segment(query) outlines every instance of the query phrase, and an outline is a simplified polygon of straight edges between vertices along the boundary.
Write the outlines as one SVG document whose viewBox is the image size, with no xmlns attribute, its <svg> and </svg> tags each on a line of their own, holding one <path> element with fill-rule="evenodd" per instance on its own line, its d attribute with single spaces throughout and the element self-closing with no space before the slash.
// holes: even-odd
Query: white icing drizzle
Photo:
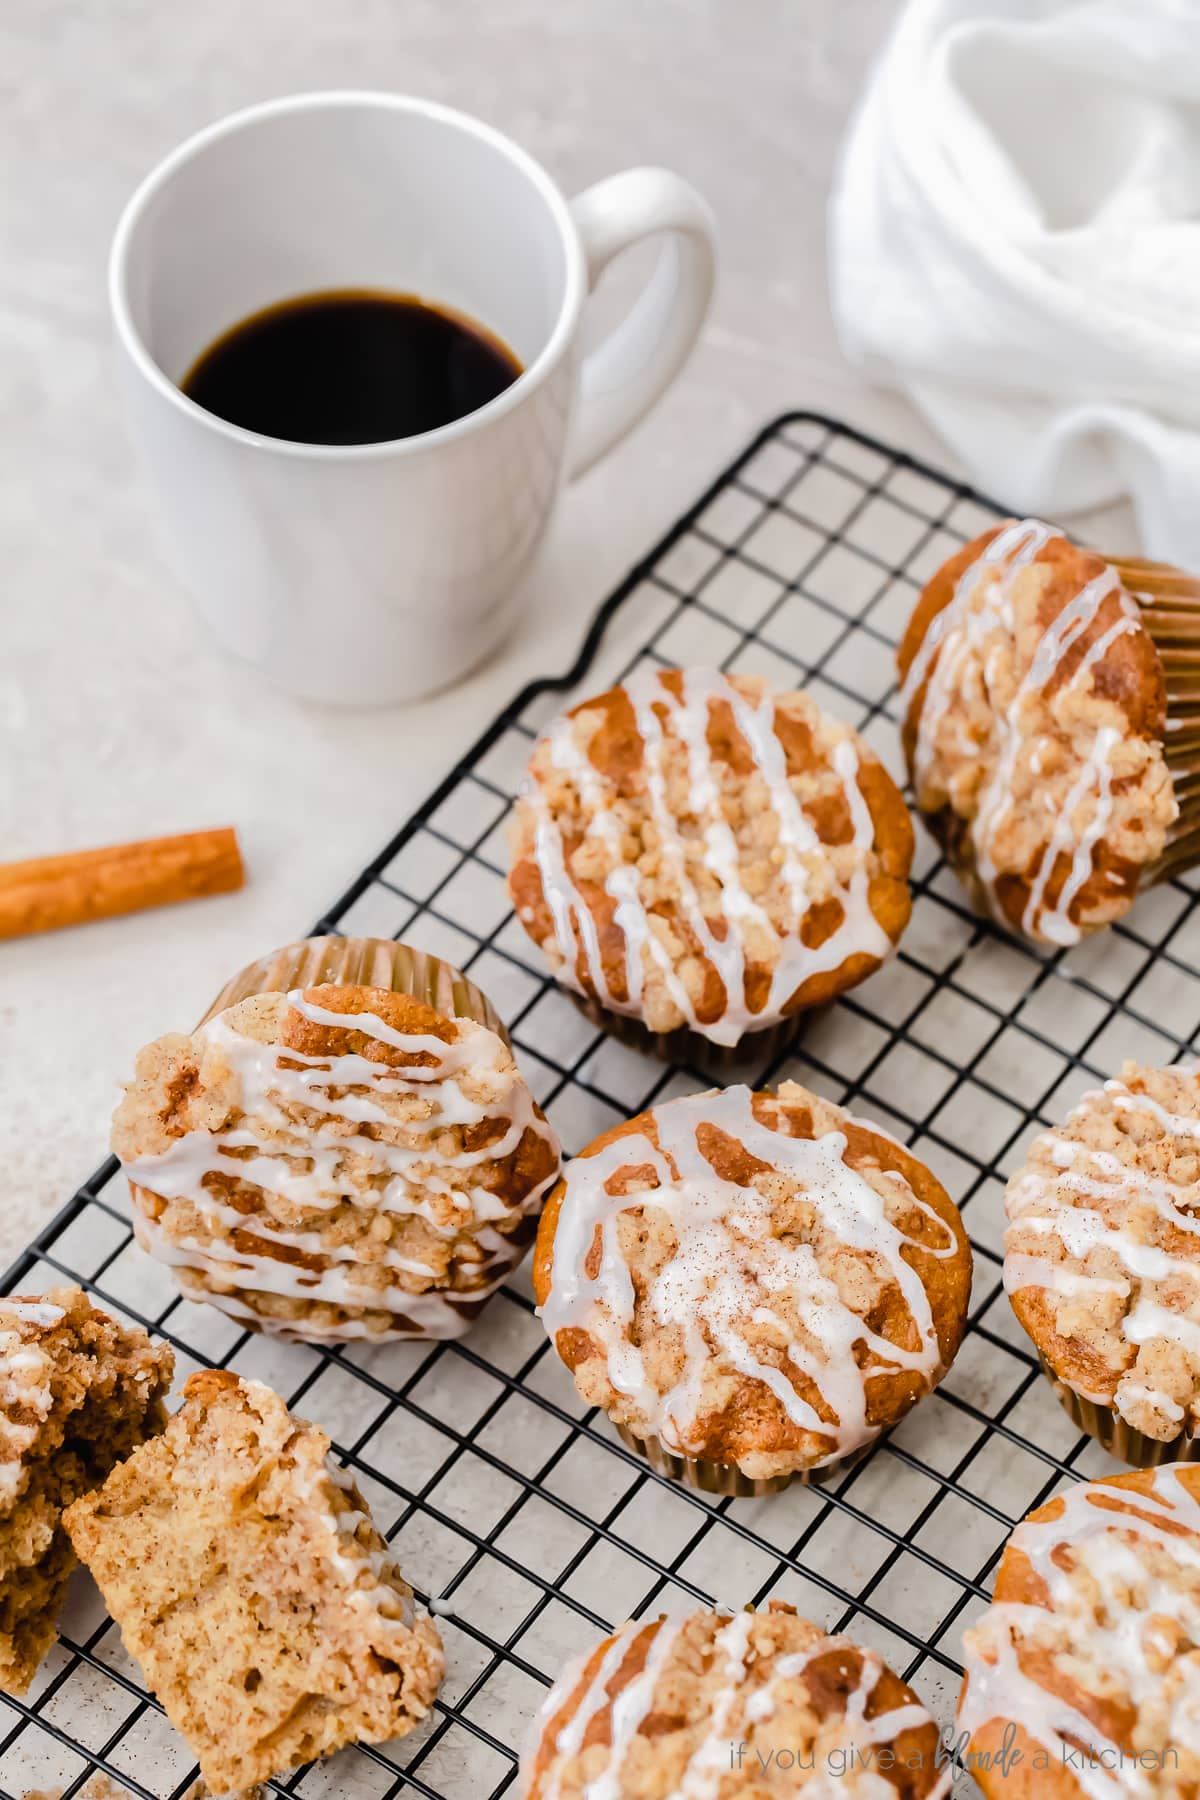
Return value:
<svg viewBox="0 0 1200 1800">
<path fill-rule="evenodd" d="M 537 776 L 529 775 L 520 792 L 533 813 L 535 855 L 562 965 L 558 978 L 581 991 L 577 965 L 581 949 L 589 983 L 601 1002 L 616 1011 L 637 1015 L 649 969 L 656 971 L 688 1027 L 721 1045 L 735 1045 L 745 1033 L 778 1022 L 789 999 L 811 976 L 835 970 L 854 953 L 885 959 L 894 947 L 871 909 L 866 859 L 874 843 L 874 825 L 859 783 L 859 754 L 852 737 L 836 743 L 831 758 L 850 813 L 855 865 L 849 881 L 831 890 L 844 912 L 838 928 L 815 950 L 804 945 L 798 929 L 809 908 L 809 860 L 826 856 L 821 840 L 792 787 L 769 693 L 754 701 L 717 670 L 683 670 L 678 698 L 655 669 L 641 669 L 624 683 L 641 739 L 646 803 L 679 912 L 725 989 L 725 1006 L 719 1020 L 701 1022 L 674 960 L 642 898 L 642 871 L 625 857 L 622 828 L 614 810 L 616 789 L 575 741 L 573 719 L 563 716 L 550 725 L 544 740 L 552 765 L 572 783 L 587 816 L 586 839 L 597 839 L 615 865 L 604 881 L 624 941 L 625 998 L 615 997 L 603 967 L 595 917 L 568 867 L 562 833 Z M 777 825 L 777 852 L 793 915 L 783 933 L 742 881 L 738 844 L 722 810 L 720 784 L 707 737 L 711 707 L 728 704 L 766 790 Z M 706 914 L 688 868 L 685 835 L 667 797 L 666 749 L 672 739 L 685 747 L 689 779 L 689 810 L 699 826 L 703 864 L 721 888 L 717 920 Z M 778 949 L 767 998 L 759 1011 L 750 1013 L 745 999 L 746 926 L 755 925 Z"/>
<path fill-rule="evenodd" d="M 847 1697 L 836 1747 L 853 1747 L 861 1760 L 840 1773 L 816 1765 L 804 1783 L 804 1791 L 831 1800 L 894 1799 L 895 1789 L 871 1768 L 871 1747 L 892 1743 L 901 1733 L 931 1725 L 930 1716 L 921 1705 L 909 1702 L 867 1720 L 866 1708 L 885 1669 L 879 1657 L 840 1638 L 822 1637 L 807 1651 L 777 1655 L 764 1682 L 747 1666 L 755 1615 L 745 1612 L 720 1616 L 721 1623 L 712 1643 L 712 1666 L 719 1676 L 707 1724 L 672 1791 L 672 1800 L 714 1800 L 732 1766 L 731 1750 L 740 1741 L 750 1754 L 743 1760 L 747 1774 L 753 1769 L 755 1731 L 773 1717 L 783 1683 L 801 1678 L 809 1664 L 834 1652 L 849 1651 L 860 1659 L 860 1676 Z M 537 1800 L 560 1800 L 563 1773 L 580 1751 L 599 1715 L 608 1710 L 608 1754 L 604 1767 L 581 1787 L 584 1800 L 622 1800 L 628 1788 L 623 1778 L 630 1749 L 654 1709 L 662 1675 L 689 1620 L 669 1617 L 657 1623 L 641 1670 L 612 1697 L 609 1690 L 636 1641 L 647 1629 L 645 1621 L 630 1621 L 615 1634 L 573 1712 L 555 1736 L 553 1759 L 537 1791 Z M 578 1691 L 588 1657 L 574 1659 L 548 1694 L 533 1721 L 522 1758 L 522 1792 L 529 1792 L 537 1756 L 550 1722 Z M 941 1800 L 950 1792 L 951 1772 L 948 1768 L 927 1791 L 926 1800 Z M 828 1722 L 822 1722 L 822 1740 L 832 1749 Z"/>
<path fill-rule="evenodd" d="M 932 1387 L 943 1370 L 928 1294 L 902 1250 L 914 1243 L 887 1219 L 883 1198 L 844 1159 L 847 1137 L 837 1130 L 812 1140 L 787 1136 L 756 1121 L 749 1087 L 736 1087 L 668 1102 L 652 1112 L 658 1145 L 645 1132 L 621 1136 L 598 1153 L 570 1161 L 555 1237 L 550 1292 L 540 1312 L 552 1340 L 564 1329 L 581 1328 L 604 1349 L 611 1385 L 635 1404 L 641 1429 L 652 1432 L 676 1453 L 697 1454 L 702 1443 L 700 1410 L 705 1376 L 721 1363 L 767 1386 L 794 1426 L 833 1438 L 816 1467 L 839 1459 L 878 1435 L 867 1419 L 865 1377 L 885 1369 L 913 1369 Z M 864 1254 L 900 1288 L 919 1343 L 906 1350 L 873 1332 L 821 1270 L 812 1246 L 774 1236 L 772 1204 L 757 1190 L 721 1178 L 700 1150 L 696 1132 L 705 1125 L 726 1133 L 753 1157 L 802 1184 L 823 1225 L 841 1243 Z M 677 1241 L 677 1250 L 653 1283 L 649 1301 L 659 1322 L 682 1327 L 687 1351 L 683 1374 L 665 1393 L 656 1390 L 632 1333 L 635 1290 L 617 1235 L 621 1214 L 644 1207 L 668 1213 Z M 621 1170 L 648 1164 L 660 1184 L 655 1190 L 614 1197 L 607 1186 Z M 771 1325 L 787 1345 L 783 1368 L 762 1357 L 744 1330 L 748 1322 Z M 906 1201 L 936 1220 L 947 1242 L 931 1253 L 953 1256 L 956 1243 L 936 1214 L 919 1202 L 902 1175 L 889 1174 Z M 787 1365 L 814 1383 L 836 1419 L 824 1420 L 793 1384 Z M 598 1231 L 602 1253 L 594 1277 L 585 1268 Z M 783 1308 L 801 1313 L 805 1337 L 796 1339 Z M 871 1352 L 867 1370 L 860 1369 L 853 1353 L 859 1343 Z"/>
<path fill-rule="evenodd" d="M 9 1313 L 20 1322 L 44 1328 L 48 1328 L 60 1322 L 65 1316 L 64 1310 L 51 1302 L 32 1300 L 8 1299 L 0 1299 L 0 1313 Z"/>
<path fill-rule="evenodd" d="M 1062 1126 L 1041 1135 L 1033 1146 L 1047 1149 L 1054 1166 L 1052 1174 L 1028 1162 L 1009 1184 L 1006 1200 L 1008 1246 L 1030 1235 L 1059 1243 L 1070 1261 L 1064 1262 L 1049 1244 L 1045 1257 L 1027 1249 L 1006 1248 L 1003 1285 L 1010 1295 L 1038 1287 L 1065 1297 L 1110 1294 L 1130 1302 L 1116 1326 L 1127 1342 L 1136 1346 L 1163 1340 L 1179 1346 L 1200 1362 L 1200 1257 L 1163 1250 L 1132 1231 L 1123 1216 L 1129 1207 L 1150 1208 L 1168 1232 L 1200 1239 L 1200 1217 L 1192 1209 L 1200 1199 L 1197 1186 L 1141 1172 L 1113 1154 L 1066 1134 L 1072 1123 L 1085 1118 L 1105 1096 L 1117 1112 L 1149 1113 L 1165 1136 L 1195 1143 L 1200 1137 L 1200 1117 L 1173 1113 L 1116 1077 L 1082 1098 Z M 1171 1421 L 1180 1422 L 1186 1414 L 1178 1402 L 1132 1369 L 1118 1381 L 1115 1393 L 1085 1395 L 1126 1415 L 1128 1406 L 1149 1402 Z M 1098 1251 L 1117 1260 L 1123 1275 L 1092 1273 L 1078 1266 Z M 1165 1284 L 1170 1303 L 1165 1305 L 1141 1288 L 1143 1284 Z"/>
<path fill-rule="evenodd" d="M 317 1025 L 351 1029 L 431 1063 L 395 1068 L 360 1054 L 310 1055 L 243 1035 L 220 1013 L 196 1035 L 236 1075 L 242 1124 L 225 1132 L 191 1131 L 160 1153 L 141 1155 L 123 1165 L 131 1181 L 168 1200 L 187 1199 L 199 1210 L 205 1235 L 172 1239 L 160 1221 L 139 1213 L 134 1223 L 140 1244 L 160 1261 L 201 1278 L 190 1287 L 235 1316 L 252 1318 L 271 1330 L 272 1322 L 203 1287 L 204 1282 L 332 1305 L 399 1312 L 414 1325 L 386 1336 L 457 1336 L 466 1330 L 477 1304 L 502 1282 L 525 1253 L 493 1224 L 536 1212 L 556 1167 L 513 1206 L 475 1180 L 457 1186 L 449 1172 L 482 1169 L 514 1153 L 528 1130 L 557 1148 L 557 1142 L 496 1034 L 481 1027 L 448 1043 L 431 1035 L 399 1032 L 372 1013 L 331 1012 L 294 989 L 287 1001 L 305 1019 Z M 265 1210 L 245 1214 L 205 1187 L 205 1177 L 216 1173 L 272 1191 L 307 1213 L 329 1213 L 347 1201 L 364 1210 L 419 1217 L 443 1239 L 468 1233 L 483 1254 L 469 1269 L 470 1288 L 411 1294 L 399 1283 L 376 1289 L 354 1281 L 356 1269 L 383 1267 L 433 1279 L 435 1272 L 390 1246 L 371 1245 L 371 1258 L 361 1260 L 354 1245 L 325 1245 L 320 1230 L 288 1228 Z M 504 1131 L 480 1150 L 452 1150 L 446 1132 L 498 1120 Z M 227 1235 L 236 1228 L 275 1248 L 321 1259 L 320 1269 L 235 1247 Z M 385 1101 L 416 1103 L 408 1120 L 388 1114 Z M 399 1145 L 372 1134 L 378 1128 L 404 1131 L 411 1143 Z M 366 1335 L 349 1322 L 323 1335 L 334 1339 Z M 347 1166 L 370 1169 L 369 1196 Z M 285 1110 L 301 1106 L 318 1118 L 300 1123 Z M 476 1101 L 464 1089 L 468 1080 L 488 1096 Z M 286 1150 L 267 1142 L 277 1133 L 285 1136 Z"/>
<path fill-rule="evenodd" d="M 1094 736 L 1092 752 L 1082 766 L 1059 811 L 1032 884 L 1022 919 L 1022 927 L 1030 936 L 1039 932 L 1052 943 L 1067 947 L 1080 941 L 1081 929 L 1070 917 L 1070 908 L 1093 869 L 1093 853 L 1109 825 L 1113 810 L 1111 752 L 1121 740 L 1121 733 L 1114 727 L 1101 727 Z M 1061 854 L 1070 854 L 1073 864 L 1052 909 L 1044 905 L 1046 887 Z M 1075 811 L 1095 790 L 1095 803 L 1088 823 L 1076 838 L 1072 821 Z"/>
<path fill-rule="evenodd" d="M 390 1549 L 381 1539 L 377 1547 L 358 1542 L 357 1533 L 360 1526 L 367 1526 L 374 1534 L 374 1527 L 367 1513 L 354 1506 L 340 1511 L 326 1510 L 320 1515 L 330 1537 L 328 1560 L 349 1587 L 351 1603 L 373 1611 L 386 1624 L 406 1630 L 412 1626 L 415 1616 L 410 1594 L 382 1579 L 386 1574 L 402 1580 Z M 326 1457 L 322 1473 L 341 1491 L 354 1496 L 355 1483 L 350 1473 L 337 1464 L 331 1454 Z M 358 1579 L 367 1570 L 374 1579 L 371 1585 L 363 1586 Z M 353 1546 L 353 1554 L 346 1554 L 343 1543 Z"/>
<path fill-rule="evenodd" d="M 713 1699 L 707 1731 L 692 1751 L 675 1792 L 678 1800 L 713 1800 L 729 1761 L 729 1745 L 732 1739 L 734 1721 L 744 1697 L 753 1614 L 744 1611 L 733 1616 L 719 1631 L 713 1643 L 713 1661 L 719 1672 L 720 1686 Z"/>
<path fill-rule="evenodd" d="M 46 1353 L 34 1345 L 26 1345 L 16 1330 L 0 1330 L 0 1436 L 8 1454 L 0 1464 L 0 1500 L 11 1499 L 19 1482 L 26 1453 L 34 1446 L 53 1407 L 51 1380 L 53 1365 Z M 8 1415 L 17 1406 L 34 1414 L 33 1419 L 16 1419 Z"/>
<path fill-rule="evenodd" d="M 54 1405 L 52 1387 L 53 1361 L 35 1341 L 28 1341 L 19 1329 L 0 1327 L 0 1429 L 6 1450 L 12 1453 L 0 1462 L 0 1500 L 12 1499 L 19 1482 L 26 1454 L 35 1444 Z M 50 1329 L 65 1317 L 63 1309 L 47 1301 L 0 1298 L 0 1315 L 22 1325 L 42 1330 Z M 7 1415 L 18 1405 L 23 1412 L 33 1411 L 35 1418 L 17 1420 Z"/>
<path fill-rule="evenodd" d="M 1021 1646 L 1054 1651 L 1055 1622 L 1070 1635 L 1059 1653 L 1070 1658 L 1072 1679 L 1078 1683 L 1079 1607 L 1087 1604 L 1083 1639 L 1090 1662 L 1116 1680 L 1136 1709 L 1162 1692 L 1165 1676 L 1148 1659 L 1158 1624 L 1173 1620 L 1182 1638 L 1200 1645 L 1200 1603 L 1195 1578 L 1200 1569 L 1200 1507 L 1173 1466 L 1154 1469 L 1148 1495 L 1096 1481 L 1068 1489 L 1060 1517 L 1018 1525 L 1009 1548 L 1023 1552 L 1047 1590 L 1049 1606 L 1010 1602 L 994 1603 L 965 1639 L 968 1683 L 959 1711 L 959 1727 L 974 1736 L 990 1721 L 1015 1721 L 1046 1753 L 1057 1767 L 1071 1739 L 1088 1747 L 1092 1756 L 1069 1766 L 1087 1800 L 1151 1800 L 1162 1791 L 1160 1771 L 1113 1760 L 1131 1747 L 1114 1744 L 1079 1710 L 1045 1689 L 1020 1667 Z M 1166 1740 L 1152 1746 L 1160 1755 L 1170 1746 L 1200 1754 L 1200 1697 L 1194 1678 L 1182 1680 L 1168 1715 Z M 1176 1583 L 1148 1571 L 1143 1546 L 1154 1546 L 1173 1558 L 1183 1578 Z M 1079 1570 L 1089 1596 L 1079 1600 Z"/>
<path fill-rule="evenodd" d="M 325 1284 L 325 1278 L 310 1271 L 296 1270 L 273 1259 L 243 1254 L 218 1241 L 199 1246 L 194 1241 L 172 1242 L 157 1222 L 139 1214 L 134 1216 L 134 1235 L 143 1249 L 174 1270 L 183 1294 L 284 1340 L 338 1342 L 368 1339 L 373 1343 L 431 1338 L 453 1339 L 466 1334 L 484 1300 L 497 1290 L 522 1260 L 527 1246 L 510 1244 L 496 1234 L 506 1250 L 473 1267 L 473 1277 L 480 1276 L 479 1285 L 460 1290 L 432 1289 L 416 1295 L 395 1287 L 380 1291 Z M 355 1316 L 320 1326 L 310 1317 L 292 1321 L 263 1313 L 229 1293 L 208 1285 L 214 1281 L 248 1290 L 337 1305 L 330 1293 L 345 1292 L 344 1304 L 374 1311 L 395 1309 L 396 1318 L 405 1320 L 381 1331 Z M 337 1269 L 326 1272 L 340 1280 Z"/>
<path fill-rule="evenodd" d="M 971 666 L 982 658 L 986 638 L 999 627 L 1012 639 L 1016 636 L 1012 602 L 1015 580 L 1056 534 L 1051 527 L 1035 519 L 1008 524 L 960 575 L 949 603 L 933 618 L 900 689 L 906 714 L 920 697 L 912 759 L 913 784 L 919 796 L 926 785 L 935 755 L 938 728 L 960 693 Z M 1003 916 L 996 889 L 1000 873 L 994 858 L 997 835 L 1014 808 L 1013 779 L 1022 750 L 1033 743 L 1024 718 L 1031 705 L 1038 706 L 1070 649 L 1093 627 L 1105 602 L 1115 595 L 1121 616 L 1090 645 L 1061 692 L 1080 686 L 1118 637 L 1140 628 L 1139 610 L 1108 565 L 1050 621 L 1006 711 L 995 713 L 1000 740 L 995 763 L 979 792 L 969 831 L 976 869 L 998 917 Z M 1112 756 L 1124 735 L 1115 727 L 1099 726 L 1057 815 L 1033 876 L 1021 923 L 1025 933 L 1064 948 L 1078 942 L 1082 934 L 1070 911 L 1094 868 L 1094 852 L 1103 839 L 1113 815 Z M 1072 864 L 1051 907 L 1046 904 L 1046 891 L 1063 856 Z M 1032 748 L 1029 763 L 1035 775 L 1041 771 L 1040 749 Z M 1088 822 L 1077 832 L 1073 815 L 1085 807 Z M 963 753 L 976 758 L 979 746 L 964 739 Z M 990 689 L 990 675 L 984 658 L 983 680 Z"/>
</svg>

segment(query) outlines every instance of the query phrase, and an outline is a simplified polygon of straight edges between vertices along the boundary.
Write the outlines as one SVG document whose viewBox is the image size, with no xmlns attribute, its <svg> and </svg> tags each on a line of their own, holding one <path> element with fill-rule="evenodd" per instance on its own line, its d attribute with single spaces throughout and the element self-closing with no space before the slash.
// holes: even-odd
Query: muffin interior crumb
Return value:
<svg viewBox="0 0 1200 1800">
<path fill-rule="evenodd" d="M 114 1471 L 102 1489 L 74 1504 L 65 1520 L 75 1548 L 94 1576 L 131 1652 L 216 1793 L 245 1788 L 353 1741 L 377 1742 L 407 1734 L 428 1710 L 444 1670 L 440 1639 L 432 1620 L 414 1615 L 411 1595 L 350 1476 L 329 1463 L 329 1440 L 316 1428 L 290 1416 L 282 1400 L 263 1385 L 216 1370 L 192 1377 L 166 1432 Z"/>
</svg>

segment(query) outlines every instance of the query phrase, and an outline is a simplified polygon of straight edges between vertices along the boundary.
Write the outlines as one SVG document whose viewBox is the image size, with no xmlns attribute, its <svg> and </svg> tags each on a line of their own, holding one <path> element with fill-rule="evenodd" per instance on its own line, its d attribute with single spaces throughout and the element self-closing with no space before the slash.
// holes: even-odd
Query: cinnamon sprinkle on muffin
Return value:
<svg viewBox="0 0 1200 1800">
<path fill-rule="evenodd" d="M 774 1094 L 738 1087 L 671 1100 L 606 1133 L 568 1164 L 542 1215 L 533 1282 L 544 1324 L 586 1402 L 602 1407 L 626 1438 L 664 1471 L 719 1492 L 763 1492 L 798 1476 L 830 1472 L 871 1443 L 941 1379 L 962 1340 L 972 1263 L 958 1213 L 932 1174 L 895 1141 L 791 1082 Z"/>
<path fill-rule="evenodd" d="M 636 1022 L 632 1035 L 666 1050 L 680 1031 L 724 1048 L 775 1028 L 867 977 L 892 951 L 908 920 L 912 830 L 902 798 L 882 765 L 856 734 L 798 692 L 774 694 L 763 680 L 705 670 L 639 670 L 612 691 L 586 701 L 552 724 L 535 748 L 518 804 L 510 889 L 518 918 L 546 954 L 557 978 L 586 999 L 605 1023 Z"/>
</svg>

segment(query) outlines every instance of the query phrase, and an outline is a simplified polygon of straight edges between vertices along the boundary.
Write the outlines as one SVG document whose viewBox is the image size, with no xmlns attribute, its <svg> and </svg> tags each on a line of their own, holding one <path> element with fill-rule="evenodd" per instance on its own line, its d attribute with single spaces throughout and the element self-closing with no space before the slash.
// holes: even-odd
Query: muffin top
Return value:
<svg viewBox="0 0 1200 1800">
<path fill-rule="evenodd" d="M 972 1767 L 987 1797 L 1020 1794 L 1045 1800 L 1081 1800 L 1113 1795 L 1133 1800 L 1194 1800 L 1200 1784 L 1200 1469 L 1181 1464 L 1076 1485 L 1033 1512 L 1011 1535 L 998 1569 L 993 1604 L 964 1636 L 966 1680 L 959 1712 L 959 1728 L 971 1735 Z M 1006 1730 L 1020 1762 L 986 1761 L 1000 1751 Z"/>
<path fill-rule="evenodd" d="M 166 1233 L 169 1260 L 185 1263 L 198 1243 L 232 1283 L 314 1301 L 346 1302 L 348 1271 L 372 1270 L 405 1294 L 454 1282 L 457 1262 L 479 1257 L 533 1214 L 560 1167 L 559 1146 L 499 1034 L 469 1019 L 448 1019 L 420 999 L 382 988 L 325 985 L 243 999 L 208 1019 L 193 1036 L 167 1035 L 144 1049 L 114 1120 L 112 1145 L 125 1166 L 148 1226 Z"/>
<path fill-rule="evenodd" d="M 1112 567 L 1037 521 L 1023 521 L 984 533 L 947 562 L 925 588 L 899 648 L 904 741 L 915 797 L 955 863 L 999 922 L 1044 945 L 1067 946 L 1125 913 L 1148 866 L 1161 856 L 1178 809 L 1163 751 L 1167 700 L 1162 663 L 1135 604 Z"/>
<path fill-rule="evenodd" d="M 124 1325 L 93 1305 L 78 1287 L 59 1287 L 39 1296 L 0 1296 L 0 1519 L 4 1518 L 29 1487 L 34 1459 L 51 1455 L 62 1445 L 67 1420 L 88 1400 L 91 1429 L 99 1435 L 109 1422 L 118 1440 L 131 1415 L 150 1415 L 170 1388 L 174 1359 L 168 1346 L 152 1343 L 140 1326 Z"/>
<path fill-rule="evenodd" d="M 873 1652 L 824 1633 L 776 1600 L 761 1612 L 698 1612 L 688 1617 L 631 1621 L 568 1668 L 547 1696 L 534 1722 L 522 1764 L 524 1800 L 673 1800 L 759 1800 L 804 1793 L 857 1800 L 938 1800 L 950 1792 L 951 1771 L 939 1765 L 937 1726 L 909 1688 Z"/>
<path fill-rule="evenodd" d="M 1018 1317 L 1061 1380 L 1082 1397 L 1113 1408 L 1134 1429 L 1162 1441 L 1174 1440 L 1200 1418 L 1200 1076 L 1188 1063 L 1157 1070 L 1128 1063 L 1121 1077 L 1084 1096 L 1062 1125 L 1035 1138 L 1024 1166 L 1008 1183 L 1004 1281 Z"/>
<path fill-rule="evenodd" d="M 26 1457 L 36 1444 L 55 1407 L 51 1385 L 55 1363 L 41 1341 L 66 1318 L 66 1306 L 49 1297 L 33 1298 L 17 1297 L 0 1300 L 0 1514 L 8 1511 L 27 1479 Z M 60 1296 L 65 1303 L 70 1290 Z"/>
<path fill-rule="evenodd" d="M 953 1358 L 961 1336 L 970 1285 L 971 1258 L 956 1209 L 930 1172 L 893 1140 L 793 1083 L 784 1083 L 776 1096 L 739 1086 L 670 1101 L 606 1133 L 566 1167 L 540 1225 L 533 1281 L 544 1324 L 584 1398 L 641 1437 L 656 1437 L 677 1454 L 735 1464 L 753 1480 L 826 1465 L 867 1444 L 936 1383 Z"/>
<path fill-rule="evenodd" d="M 913 851 L 912 829 L 898 788 L 857 735 L 797 692 L 773 695 L 763 680 L 703 670 L 645 670 L 552 723 L 535 748 L 517 808 L 511 891 L 517 915 L 564 983 L 660 1033 L 684 1026 L 727 1046 L 861 980 L 889 954 L 910 916 L 907 878 Z"/>
</svg>

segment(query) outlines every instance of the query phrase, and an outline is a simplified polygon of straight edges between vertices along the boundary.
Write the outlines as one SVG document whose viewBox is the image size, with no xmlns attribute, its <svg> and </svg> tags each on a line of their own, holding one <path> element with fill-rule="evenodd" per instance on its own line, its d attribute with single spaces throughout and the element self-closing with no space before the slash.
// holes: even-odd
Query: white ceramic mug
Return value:
<svg viewBox="0 0 1200 1800">
<path fill-rule="evenodd" d="M 473 118 L 429 102 L 380 92 L 301 93 L 237 113 L 184 142 L 141 184 L 119 222 L 110 259 L 110 294 L 133 427 L 158 492 L 180 573 L 221 643 L 280 687 L 324 701 L 378 703 L 415 696 L 448 683 L 487 656 L 510 626 L 520 577 L 545 529 L 563 475 L 575 476 L 614 446 L 672 382 L 698 334 L 711 293 L 716 255 L 710 211 L 690 185 L 664 169 L 634 169 L 599 182 L 569 204 L 542 168 L 507 138 Z M 177 385 L 197 357 L 225 330 L 274 301 L 345 286 L 410 292 L 470 315 L 515 350 L 525 373 L 497 398 L 461 420 L 413 438 L 327 448 L 263 437 L 204 412 Z M 584 299 L 605 265 L 625 247 L 663 233 L 657 268 L 622 325 L 586 357 L 578 348 Z"/>
</svg>

